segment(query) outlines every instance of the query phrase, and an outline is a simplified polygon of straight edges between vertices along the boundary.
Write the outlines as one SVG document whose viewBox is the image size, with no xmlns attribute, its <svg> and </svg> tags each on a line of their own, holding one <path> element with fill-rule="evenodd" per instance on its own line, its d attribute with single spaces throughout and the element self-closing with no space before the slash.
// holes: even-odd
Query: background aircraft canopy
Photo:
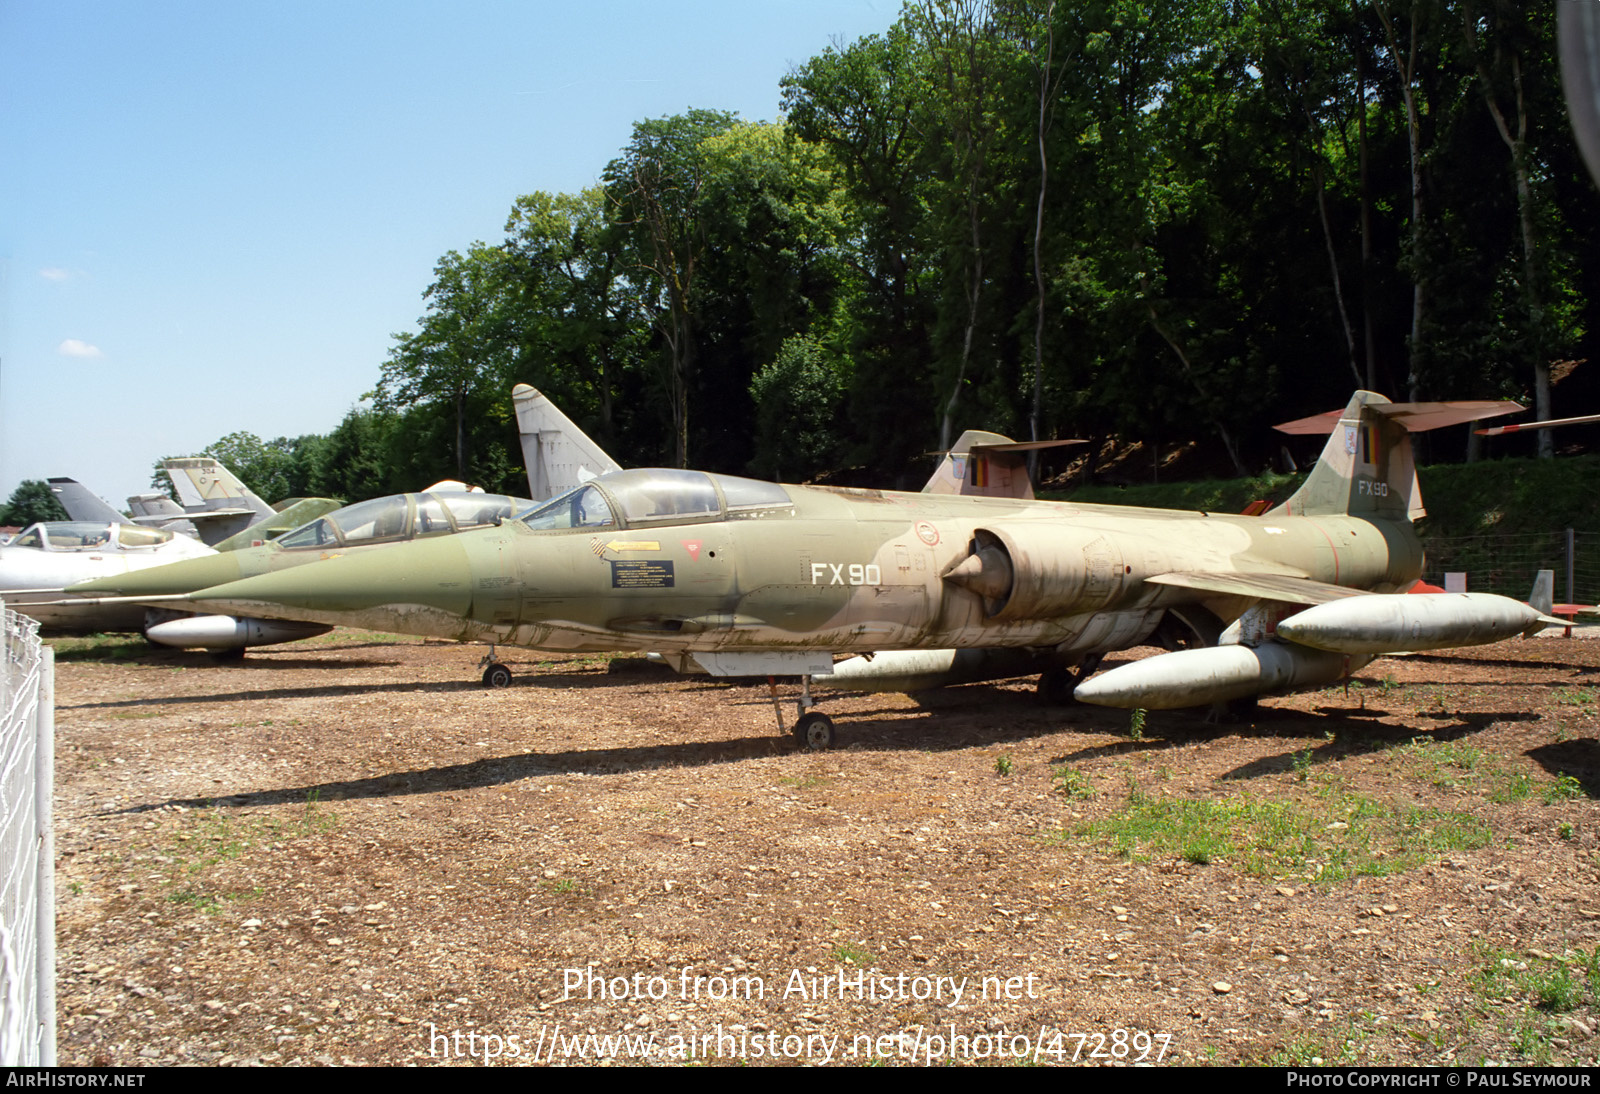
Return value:
<svg viewBox="0 0 1600 1094">
<path fill-rule="evenodd" d="M 490 525 L 532 505 L 531 500 L 483 493 L 441 494 L 426 493 L 387 496 L 345 507 L 281 537 L 275 542 L 283 549 L 312 549 L 405 540 L 419 536 L 442 534 Z"/>
<path fill-rule="evenodd" d="M 11 546 L 38 548 L 55 551 L 82 551 L 116 549 L 125 550 L 151 549 L 170 542 L 175 534 L 171 531 L 116 523 L 84 522 L 41 522 L 28 527 L 11 541 Z"/>
<path fill-rule="evenodd" d="M 616 526 L 631 527 L 660 522 L 685 523 L 719 520 L 732 511 L 788 506 L 793 503 L 783 486 L 731 476 L 686 470 L 649 468 L 627 470 L 603 475 L 542 505 L 518 519 L 534 530 L 549 530 Z"/>
</svg>

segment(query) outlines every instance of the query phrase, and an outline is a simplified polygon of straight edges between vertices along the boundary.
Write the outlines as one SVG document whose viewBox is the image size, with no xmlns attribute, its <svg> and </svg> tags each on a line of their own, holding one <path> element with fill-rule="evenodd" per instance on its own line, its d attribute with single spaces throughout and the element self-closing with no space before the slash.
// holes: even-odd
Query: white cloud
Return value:
<svg viewBox="0 0 1600 1094">
<path fill-rule="evenodd" d="M 71 272 L 65 268 L 55 267 L 46 267 L 39 270 L 39 275 L 46 280 L 55 281 L 65 281 L 71 277 Z"/>
<path fill-rule="evenodd" d="M 96 346 L 78 339 L 66 339 L 59 344 L 57 351 L 59 355 L 70 357 L 89 358 L 99 358 L 104 356 L 101 350 Z"/>
</svg>

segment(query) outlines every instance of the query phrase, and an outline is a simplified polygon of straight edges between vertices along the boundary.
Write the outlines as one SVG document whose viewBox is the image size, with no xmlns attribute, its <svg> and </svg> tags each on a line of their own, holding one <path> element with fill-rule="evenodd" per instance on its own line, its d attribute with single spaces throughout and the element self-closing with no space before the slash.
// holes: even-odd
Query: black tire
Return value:
<svg viewBox="0 0 1600 1094">
<path fill-rule="evenodd" d="M 503 664 L 497 663 L 486 668 L 482 676 L 482 681 L 485 687 L 495 689 L 509 687 L 513 681 L 513 676 L 510 669 Z"/>
<path fill-rule="evenodd" d="M 1079 681 L 1070 670 L 1058 667 L 1049 669 L 1041 674 L 1036 686 L 1036 694 L 1043 703 L 1050 706 L 1068 705 L 1074 702 L 1073 691 Z"/>
<path fill-rule="evenodd" d="M 827 715 L 813 711 L 802 716 L 795 725 L 793 732 L 801 746 L 812 751 L 826 751 L 833 747 L 836 735 L 833 721 Z"/>
</svg>

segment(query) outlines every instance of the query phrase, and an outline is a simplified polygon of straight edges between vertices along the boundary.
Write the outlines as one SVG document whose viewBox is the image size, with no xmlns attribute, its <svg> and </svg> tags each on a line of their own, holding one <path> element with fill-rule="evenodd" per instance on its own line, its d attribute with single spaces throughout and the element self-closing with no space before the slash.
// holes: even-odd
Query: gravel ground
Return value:
<svg viewBox="0 0 1600 1094">
<path fill-rule="evenodd" d="M 1192 715 L 1044 707 L 1027 680 L 919 695 L 826 696 L 841 747 L 809 754 L 778 734 L 767 686 L 678 677 L 603 658 L 551 659 L 511 650 L 514 687 L 490 692 L 477 683 L 480 649 L 341 631 L 225 664 L 117 639 L 57 643 L 58 1028 L 62 1064 L 829 1062 L 1596 1063 L 1600 1004 L 1599 643 L 1545 639 L 1373 663 L 1351 687 L 1263 702 L 1252 721 L 1215 727 Z"/>
</svg>

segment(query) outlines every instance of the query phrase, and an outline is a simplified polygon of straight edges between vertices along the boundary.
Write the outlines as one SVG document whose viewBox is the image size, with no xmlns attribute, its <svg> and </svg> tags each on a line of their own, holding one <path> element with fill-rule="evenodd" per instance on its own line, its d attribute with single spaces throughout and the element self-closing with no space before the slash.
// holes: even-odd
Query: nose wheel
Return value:
<svg viewBox="0 0 1600 1094">
<path fill-rule="evenodd" d="M 493 689 L 508 688 L 513 683 L 513 675 L 510 669 L 496 658 L 495 647 L 491 645 L 488 652 L 480 663 L 483 668 L 481 680 L 484 686 Z"/>
<path fill-rule="evenodd" d="M 785 725 L 775 677 L 768 676 L 769 691 L 780 733 L 791 732 L 801 747 L 813 751 L 825 751 L 833 747 L 836 737 L 833 719 L 815 709 L 816 703 L 810 692 L 810 675 L 802 675 L 800 679 L 802 692 L 797 701 L 799 716 L 791 731 Z"/>
<path fill-rule="evenodd" d="M 812 751 L 826 751 L 833 747 L 835 740 L 835 728 L 832 719 L 820 712 L 813 710 L 800 717 L 793 730 L 793 734 L 801 746 Z"/>
</svg>

